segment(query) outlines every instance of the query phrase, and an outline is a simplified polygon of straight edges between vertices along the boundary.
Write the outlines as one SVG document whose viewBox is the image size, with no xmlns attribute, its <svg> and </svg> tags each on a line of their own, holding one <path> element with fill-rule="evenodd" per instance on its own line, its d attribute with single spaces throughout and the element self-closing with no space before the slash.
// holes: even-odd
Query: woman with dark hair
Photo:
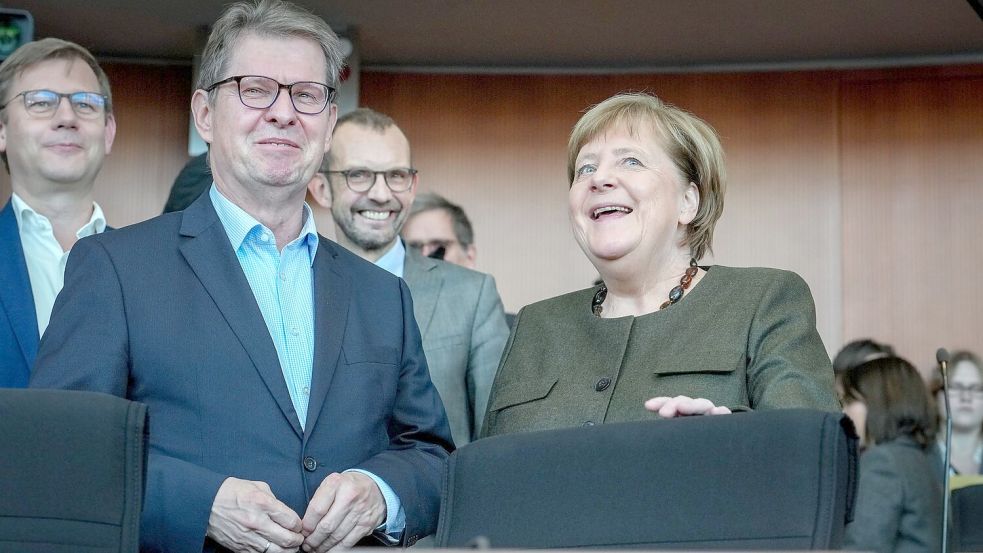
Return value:
<svg viewBox="0 0 983 553">
<path fill-rule="evenodd" d="M 865 362 L 878 358 L 891 356 L 895 355 L 893 349 L 890 345 L 879 343 L 871 339 L 859 339 L 850 342 L 843 347 L 837 354 L 832 362 L 834 373 L 838 374 L 856 367 Z"/>
<path fill-rule="evenodd" d="M 935 424 L 926 386 L 916 369 L 905 360 L 897 357 L 886 357 L 869 361 L 842 375 L 844 412 L 853 420 L 861 437 L 861 445 L 865 450 L 861 457 L 858 492 L 854 521 L 847 526 L 844 547 L 848 549 L 894 553 L 938 551 L 941 535 L 942 492 L 934 461 Z"/>
</svg>

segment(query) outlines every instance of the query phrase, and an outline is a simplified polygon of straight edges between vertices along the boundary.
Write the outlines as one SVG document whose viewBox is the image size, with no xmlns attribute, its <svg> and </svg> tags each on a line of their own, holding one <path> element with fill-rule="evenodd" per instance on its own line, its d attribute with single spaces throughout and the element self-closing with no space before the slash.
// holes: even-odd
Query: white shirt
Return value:
<svg viewBox="0 0 983 553">
<path fill-rule="evenodd" d="M 64 284 L 64 273 L 69 253 L 64 251 L 54 235 L 52 226 L 48 218 L 40 214 L 27 204 L 15 192 L 11 198 L 29 275 L 36 311 L 39 336 L 43 334 L 49 322 L 54 301 Z M 88 222 L 77 231 L 76 236 L 80 239 L 84 237 L 103 232 L 107 226 L 103 212 L 98 204 L 93 203 L 93 212 Z"/>
<path fill-rule="evenodd" d="M 401 278 L 403 277 L 405 259 L 406 255 L 406 251 L 401 238 L 397 238 L 394 243 L 385 254 L 375 261 L 375 265 L 384 269 L 394 275 Z"/>
</svg>

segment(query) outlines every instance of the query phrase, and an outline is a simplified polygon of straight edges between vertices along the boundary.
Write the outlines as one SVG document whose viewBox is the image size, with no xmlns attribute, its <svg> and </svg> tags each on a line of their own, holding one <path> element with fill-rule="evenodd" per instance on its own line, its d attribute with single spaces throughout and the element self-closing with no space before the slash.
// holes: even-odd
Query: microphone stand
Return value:
<svg viewBox="0 0 983 553">
<path fill-rule="evenodd" d="M 937 360 L 941 373 L 946 420 L 945 447 L 943 466 L 944 470 L 943 487 L 943 505 L 941 553 L 947 553 L 948 533 L 949 526 L 948 522 L 951 500 L 950 487 L 952 423 L 949 396 L 947 373 L 949 354 L 943 347 L 937 351 Z"/>
</svg>

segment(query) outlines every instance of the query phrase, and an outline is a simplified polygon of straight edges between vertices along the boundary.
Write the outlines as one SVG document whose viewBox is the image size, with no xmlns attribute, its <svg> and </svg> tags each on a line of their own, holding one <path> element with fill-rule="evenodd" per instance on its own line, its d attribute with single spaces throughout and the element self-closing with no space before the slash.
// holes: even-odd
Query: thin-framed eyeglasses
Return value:
<svg viewBox="0 0 983 553">
<path fill-rule="evenodd" d="M 0 109 L 5 109 L 13 103 L 18 97 L 22 98 L 25 109 L 29 115 L 40 118 L 53 116 L 60 104 L 62 98 L 67 98 L 72 109 L 78 117 L 86 119 L 93 119 L 105 114 L 107 97 L 99 93 L 82 91 L 70 93 L 61 93 L 45 89 L 22 91 L 0 106 Z"/>
<path fill-rule="evenodd" d="M 313 81 L 300 81 L 289 84 L 283 84 L 269 77 L 254 75 L 241 75 L 230 77 L 216 82 L 203 90 L 210 93 L 218 87 L 228 83 L 236 82 L 241 103 L 247 107 L 255 109 L 267 109 L 275 103 L 282 89 L 286 89 L 295 110 L 300 114 L 315 115 L 321 113 L 334 98 L 336 93 L 335 89 L 325 84 Z"/>
<path fill-rule="evenodd" d="M 409 190 L 418 171 L 412 168 L 395 168 L 382 171 L 375 171 L 364 168 L 352 168 L 347 170 L 327 171 L 326 174 L 339 174 L 344 175 L 348 188 L 355 192 L 362 193 L 371 189 L 379 175 L 382 175 L 384 182 L 392 192 L 403 192 Z"/>
</svg>

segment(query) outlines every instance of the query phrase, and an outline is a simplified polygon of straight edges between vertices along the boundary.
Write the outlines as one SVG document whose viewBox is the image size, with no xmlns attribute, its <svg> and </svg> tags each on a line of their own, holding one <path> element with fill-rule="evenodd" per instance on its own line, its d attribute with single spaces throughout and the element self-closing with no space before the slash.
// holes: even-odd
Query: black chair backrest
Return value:
<svg viewBox="0 0 983 553">
<path fill-rule="evenodd" d="M 460 448 L 450 457 L 436 541 L 438 547 L 465 547 L 479 542 L 497 548 L 795 549 L 837 549 L 842 543 L 845 524 L 851 518 L 857 471 L 857 440 L 852 424 L 842 414 L 805 410 L 779 410 L 721 416 L 691 417 L 666 421 L 609 424 L 592 427 L 512 434 L 480 440 Z"/>
<path fill-rule="evenodd" d="M 108 395 L 77 391 L 0 389 L 0 552 L 41 552 L 52 553 L 85 551 L 89 553 L 137 552 L 139 548 L 139 531 L 146 466 L 147 406 Z"/>
<path fill-rule="evenodd" d="M 956 552 L 983 551 L 983 484 L 956 489 L 952 493 L 952 524 L 951 549 Z"/>
</svg>

